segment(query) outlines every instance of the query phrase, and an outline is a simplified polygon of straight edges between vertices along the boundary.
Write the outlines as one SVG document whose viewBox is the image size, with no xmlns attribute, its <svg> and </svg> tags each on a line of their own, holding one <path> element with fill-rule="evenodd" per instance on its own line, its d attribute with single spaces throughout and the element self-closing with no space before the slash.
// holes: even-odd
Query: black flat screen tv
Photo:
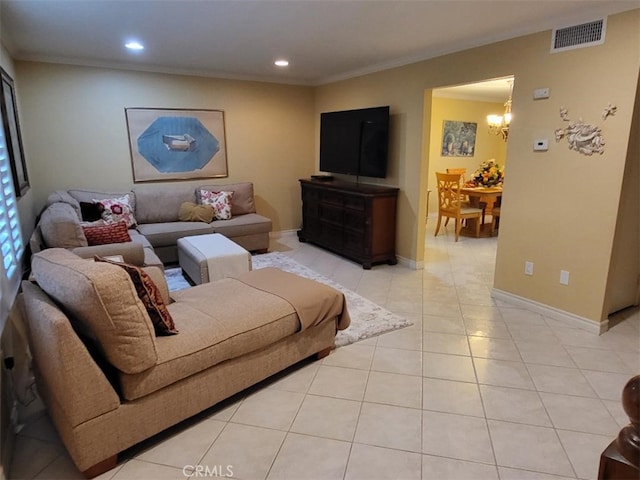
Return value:
<svg viewBox="0 0 640 480">
<path fill-rule="evenodd" d="M 387 171 L 389 128 L 389 106 L 382 106 L 362 109 L 322 113 L 320 129 L 320 154 L 319 169 L 324 172 L 370 177 L 385 178 Z"/>
</svg>

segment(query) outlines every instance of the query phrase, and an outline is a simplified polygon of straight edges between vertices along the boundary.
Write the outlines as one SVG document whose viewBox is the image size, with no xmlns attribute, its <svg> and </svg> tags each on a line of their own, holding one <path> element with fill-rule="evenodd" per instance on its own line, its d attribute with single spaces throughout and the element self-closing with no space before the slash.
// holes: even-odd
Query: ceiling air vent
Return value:
<svg viewBox="0 0 640 480">
<path fill-rule="evenodd" d="M 604 43 L 606 24 L 605 18 L 595 21 L 558 29 L 555 29 L 552 34 L 551 52 L 554 53 L 567 50 L 592 46 Z"/>
</svg>

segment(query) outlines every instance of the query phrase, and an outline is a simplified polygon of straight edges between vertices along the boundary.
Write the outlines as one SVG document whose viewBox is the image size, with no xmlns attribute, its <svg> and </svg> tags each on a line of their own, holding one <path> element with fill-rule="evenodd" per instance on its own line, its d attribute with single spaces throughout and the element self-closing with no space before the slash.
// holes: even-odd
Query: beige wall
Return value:
<svg viewBox="0 0 640 480">
<path fill-rule="evenodd" d="M 52 190 L 76 187 L 103 189 L 129 189 L 133 184 L 124 108 L 134 107 L 217 109 L 225 112 L 226 135 L 229 178 L 193 181 L 194 185 L 204 183 L 221 184 L 240 181 L 250 181 L 254 183 L 258 211 L 272 218 L 275 232 L 299 228 L 301 219 L 300 192 L 297 179 L 313 173 L 314 116 L 312 87 L 305 87 L 104 69 L 52 64 L 16 61 L 15 66 L 22 102 L 23 141 L 28 148 L 29 170 L 37 208 L 41 208 Z"/>
<path fill-rule="evenodd" d="M 391 70 L 318 87 L 316 112 L 389 103 L 392 115 L 392 169 L 386 183 L 401 187 L 401 199 L 398 211 L 398 241 L 400 254 L 421 264 L 424 255 L 425 227 L 424 223 L 430 143 L 431 92 L 433 88 L 515 75 L 513 119 L 507 150 L 508 169 L 495 275 L 495 289 L 595 322 L 603 320 L 605 289 L 611 255 L 640 61 L 638 34 L 640 27 L 640 9 L 608 17 L 606 41 L 603 45 L 553 54 L 549 52 L 550 32 L 544 32 L 457 53 Z M 558 114 L 561 105 L 568 108 L 572 119 L 580 118 L 602 126 L 606 142 L 606 153 L 589 157 L 569 150 L 566 143 L 554 143 L 554 130 L 564 125 Z M 600 112 L 610 102 L 618 105 L 618 114 L 603 123 Z M 540 137 L 549 139 L 549 152 L 532 152 L 533 141 Z M 533 90 L 542 87 L 550 88 L 551 98 L 533 101 Z M 523 272 L 526 259 L 535 263 L 535 275 L 526 277 Z M 559 284 L 560 269 L 570 271 L 570 285 Z"/>
<path fill-rule="evenodd" d="M 448 168 L 467 168 L 466 178 L 470 178 L 481 162 L 494 158 L 501 165 L 505 165 L 506 151 L 506 144 L 501 136 L 488 133 L 486 118 L 488 114 L 501 114 L 504 110 L 504 102 L 499 103 L 443 98 L 434 95 L 432 102 L 430 125 L 430 140 L 428 177 L 428 187 L 432 192 L 429 208 L 430 212 L 437 212 L 438 206 L 436 199 L 437 184 L 435 178 L 435 172 L 444 172 Z M 477 123 L 476 143 L 474 155 L 461 157 L 442 156 L 442 147 L 443 125 L 444 120 L 451 120 Z"/>
<path fill-rule="evenodd" d="M 13 77 L 15 73 L 14 72 L 14 68 L 13 61 L 11 57 L 6 49 L 2 43 L 0 43 L 0 65 L 9 75 Z"/>
<path fill-rule="evenodd" d="M 540 34 L 526 68 L 516 70 L 515 116 L 513 134 L 508 146 L 509 180 L 505 184 L 505 195 L 495 281 L 495 288 L 598 322 L 605 318 L 604 300 L 628 145 L 640 58 L 638 35 L 640 24 L 640 10 L 609 17 L 605 45 L 551 55 L 546 53 L 548 36 Z M 606 140 L 605 154 L 589 157 L 569 150 L 565 141 L 557 144 L 553 141 L 553 131 L 564 125 L 557 112 L 561 106 L 568 108 L 571 120 L 580 119 L 601 126 Z M 551 139 L 549 152 L 540 154 L 532 151 L 531 142 L 542 135 Z M 551 88 L 551 99 L 542 101 L 532 101 L 532 91 L 543 86 Z M 618 106 L 617 116 L 602 121 L 601 111 L 610 102 Z M 535 262 L 535 275 L 530 277 L 522 275 L 524 260 Z M 560 269 L 570 271 L 570 283 L 566 286 L 559 284 Z"/>
</svg>

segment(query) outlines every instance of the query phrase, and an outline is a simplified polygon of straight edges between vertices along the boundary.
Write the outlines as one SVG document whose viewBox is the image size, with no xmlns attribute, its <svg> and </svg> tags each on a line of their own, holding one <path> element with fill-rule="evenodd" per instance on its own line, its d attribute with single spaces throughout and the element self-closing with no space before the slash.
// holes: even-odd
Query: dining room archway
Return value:
<svg viewBox="0 0 640 480">
<path fill-rule="evenodd" d="M 426 212 L 425 249 L 433 238 L 438 208 L 435 172 L 450 169 L 464 169 L 465 180 L 471 180 L 483 163 L 492 160 L 502 168 L 507 166 L 508 133 L 496 127 L 490 128 L 487 119 L 489 115 L 504 116 L 507 105 L 510 111 L 513 87 L 515 83 L 515 77 L 510 75 L 504 77 L 479 80 L 477 82 L 439 87 L 431 90 L 430 112 L 425 112 L 425 117 L 431 120 L 424 125 L 430 131 L 425 131 L 423 137 L 428 139 L 427 164 L 423 171 L 427 178 L 422 183 L 426 189 L 421 194 L 426 201 Z M 488 232 L 491 228 L 491 216 L 487 214 L 483 228 Z M 424 263 L 428 264 L 429 258 L 425 252 Z"/>
</svg>

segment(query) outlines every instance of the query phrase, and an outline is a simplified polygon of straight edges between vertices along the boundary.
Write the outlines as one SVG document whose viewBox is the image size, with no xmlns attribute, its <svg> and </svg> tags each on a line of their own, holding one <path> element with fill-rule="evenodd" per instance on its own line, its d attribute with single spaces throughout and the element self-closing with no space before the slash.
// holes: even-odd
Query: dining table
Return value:
<svg viewBox="0 0 640 480">
<path fill-rule="evenodd" d="M 460 190 L 462 194 L 466 195 L 469 199 L 470 206 L 483 209 L 480 232 L 481 237 L 491 236 L 491 226 L 490 222 L 485 223 L 485 217 L 491 214 L 493 207 L 500 204 L 502 193 L 502 186 L 487 187 L 477 186 L 463 186 Z M 460 235 L 469 236 L 475 237 L 477 219 L 467 219 L 466 223 L 461 230 Z"/>
</svg>

